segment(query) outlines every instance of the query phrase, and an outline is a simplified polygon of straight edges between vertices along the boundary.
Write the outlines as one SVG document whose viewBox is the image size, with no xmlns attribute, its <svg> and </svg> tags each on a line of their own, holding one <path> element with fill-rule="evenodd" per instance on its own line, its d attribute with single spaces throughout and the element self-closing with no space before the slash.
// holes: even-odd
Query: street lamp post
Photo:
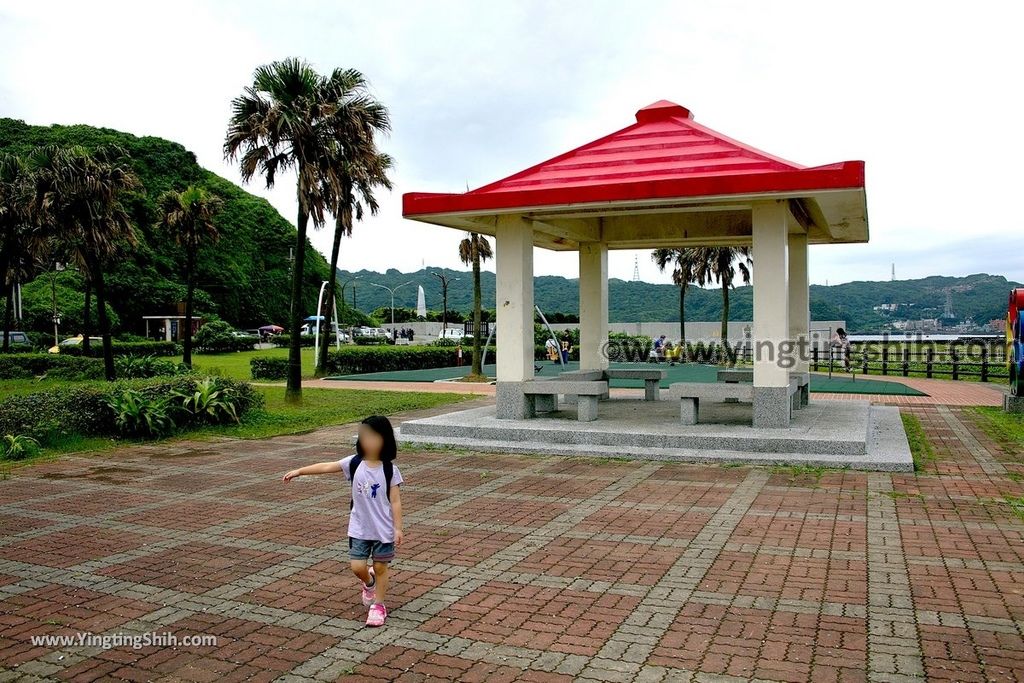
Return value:
<svg viewBox="0 0 1024 683">
<path fill-rule="evenodd" d="M 354 282 L 359 279 L 361 279 L 361 276 L 356 276 L 347 280 L 341 285 L 340 292 L 340 296 L 342 304 L 342 310 L 344 310 L 345 305 L 344 294 L 345 288 L 349 283 L 353 283 L 352 294 L 352 308 L 355 309 L 355 286 Z M 349 330 L 350 338 L 350 343 L 354 343 L 354 327 L 350 326 Z"/>
<path fill-rule="evenodd" d="M 442 321 L 442 329 L 440 337 L 443 338 L 447 327 L 447 292 L 449 281 L 458 281 L 460 278 L 449 278 L 446 274 L 434 272 L 432 274 L 440 280 L 442 287 L 443 308 Z"/>
<path fill-rule="evenodd" d="M 396 290 L 403 286 L 414 283 L 409 281 L 392 288 L 376 283 L 367 283 L 374 286 L 382 288 L 390 292 L 391 296 L 391 324 L 392 332 L 393 334 L 395 324 L 394 315 L 394 294 Z"/>
<path fill-rule="evenodd" d="M 57 273 L 64 270 L 64 265 L 56 261 L 51 272 L 52 306 L 52 320 L 54 327 L 54 345 L 59 346 L 59 329 L 60 319 L 57 307 L 56 284 L 56 279 Z"/>
</svg>

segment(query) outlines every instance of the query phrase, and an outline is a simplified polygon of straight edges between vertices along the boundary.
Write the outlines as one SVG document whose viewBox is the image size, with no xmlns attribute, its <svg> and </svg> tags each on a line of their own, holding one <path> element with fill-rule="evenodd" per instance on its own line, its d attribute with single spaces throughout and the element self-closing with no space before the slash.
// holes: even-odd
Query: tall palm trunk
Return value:
<svg viewBox="0 0 1024 683">
<path fill-rule="evenodd" d="M 83 338 L 82 346 L 83 350 L 83 355 L 87 356 L 91 355 L 91 343 L 90 339 L 91 333 L 91 314 L 92 284 L 87 272 L 84 277 L 84 295 L 83 328 L 82 330 Z"/>
<path fill-rule="evenodd" d="M 187 286 L 185 308 L 185 321 L 184 338 L 183 363 L 191 368 L 192 366 L 192 327 L 194 284 L 195 254 L 194 248 L 186 247 L 187 251 L 186 258 L 186 278 Z"/>
<path fill-rule="evenodd" d="M 297 226 L 296 251 L 293 268 L 290 314 L 290 333 L 289 360 L 285 398 L 286 402 L 297 403 L 301 401 L 302 395 L 301 340 L 302 290 L 307 229 L 310 215 L 302 208 L 303 199 L 300 195 Z M 303 177 L 303 171 L 300 167 L 299 178 Z"/>
<path fill-rule="evenodd" d="M 471 243 L 473 278 L 473 294 L 474 298 L 473 309 L 473 317 L 474 331 L 472 353 L 472 364 L 471 375 L 483 375 L 482 368 L 482 351 L 480 334 L 481 322 L 481 280 L 480 265 L 479 238 L 476 233 L 471 234 Z"/>
<path fill-rule="evenodd" d="M 101 267 L 97 259 L 92 257 L 94 273 L 92 278 L 95 284 L 99 324 L 102 343 L 105 376 L 108 381 L 112 381 L 116 379 L 115 369 L 113 359 L 110 324 L 106 309 L 106 297 L 104 281 Z"/>
<path fill-rule="evenodd" d="M 0 288 L 6 283 L 9 264 L 9 246 L 5 243 L 0 250 Z M 0 347 L 5 354 L 9 349 L 9 336 L 10 326 L 8 314 L 6 309 L 8 308 L 7 304 L 10 304 L 10 295 L 6 296 L 4 323 L 2 333 L 2 340 L 0 340 Z"/>
<path fill-rule="evenodd" d="M 722 292 L 723 308 L 721 326 L 721 338 L 723 358 L 731 360 L 731 354 L 728 342 L 728 332 L 729 310 L 730 301 L 729 298 L 729 282 L 723 276 L 722 281 Z"/>
<path fill-rule="evenodd" d="M 340 246 L 342 234 L 347 234 L 351 229 L 351 220 L 352 216 L 349 202 L 346 198 L 336 224 L 333 241 L 326 300 L 326 304 L 324 316 L 328 330 L 331 330 L 331 317 L 335 308 L 337 268 L 340 257 Z M 328 373 L 328 352 L 329 346 L 327 340 L 331 335 L 327 335 L 321 344 L 317 361 L 317 376 L 322 376 Z"/>
<path fill-rule="evenodd" d="M 12 327 L 14 286 L 13 282 L 5 288 L 5 305 L 2 338 L 2 352 L 7 353 L 10 349 L 10 332 Z"/>
<path fill-rule="evenodd" d="M 685 327 L 685 297 L 687 285 L 683 285 L 679 287 L 679 303 L 680 325 L 680 343 L 681 351 L 680 358 L 681 362 L 687 361 L 687 353 Z"/>
</svg>

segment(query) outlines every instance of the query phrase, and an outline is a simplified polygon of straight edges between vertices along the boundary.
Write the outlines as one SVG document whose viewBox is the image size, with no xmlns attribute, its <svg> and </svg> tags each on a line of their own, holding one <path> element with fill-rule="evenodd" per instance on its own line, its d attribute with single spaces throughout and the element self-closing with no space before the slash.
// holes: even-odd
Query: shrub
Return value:
<svg viewBox="0 0 1024 683">
<path fill-rule="evenodd" d="M 243 351 L 251 351 L 258 340 L 256 336 L 252 335 L 238 336 L 232 326 L 224 321 L 217 320 L 205 323 L 197 332 L 193 340 L 195 350 L 205 353 L 221 353 Z"/>
<path fill-rule="evenodd" d="M 187 414 L 190 421 L 198 423 L 219 424 L 230 422 L 239 423 L 238 412 L 236 406 L 237 401 L 235 388 L 223 383 L 219 378 L 207 377 L 197 383 L 192 391 L 175 390 L 171 392 L 171 401 L 178 401 L 178 407 Z"/>
<path fill-rule="evenodd" d="M 102 377 L 103 369 L 102 359 L 77 356 L 67 356 L 63 354 L 35 353 L 25 353 L 23 354 L 0 354 L 0 379 L 22 379 L 43 375 L 54 376 L 65 379 L 86 379 Z M 61 371 L 55 375 L 51 374 L 58 369 Z"/>
<path fill-rule="evenodd" d="M 253 379 L 261 379 L 278 380 L 287 378 L 288 358 L 266 357 L 255 357 L 250 360 L 251 375 Z"/>
<path fill-rule="evenodd" d="M 190 373 L 189 367 L 182 363 L 178 363 L 150 355 L 144 356 L 120 356 L 115 358 L 115 364 L 116 374 L 118 378 L 130 379 L 147 378 L 162 376 L 172 376 Z"/>
<path fill-rule="evenodd" d="M 115 356 L 128 355 L 138 355 L 173 356 L 181 353 L 181 345 L 171 341 L 152 341 L 132 342 L 112 340 L 112 351 Z M 62 346 L 59 355 L 80 356 L 86 355 L 82 346 Z M 102 344 L 98 341 L 92 341 L 89 356 L 96 357 L 103 357 Z"/>
<path fill-rule="evenodd" d="M 24 434 L 36 439 L 43 444 L 53 443 L 63 435 L 108 436 L 122 433 L 115 420 L 115 412 L 111 405 L 112 398 L 128 389 L 138 392 L 137 402 L 163 400 L 176 392 L 193 394 L 203 377 L 195 375 L 181 375 L 170 378 L 126 380 L 111 384 L 64 385 L 29 394 L 11 396 L 0 402 L 0 434 Z M 263 397 L 251 384 L 218 377 L 217 385 L 231 395 L 236 414 L 240 419 L 248 412 L 263 407 Z M 125 417 L 124 425 L 128 432 L 135 428 L 130 424 Z M 179 419 L 179 426 L 186 426 L 191 422 L 187 419 Z"/>
<path fill-rule="evenodd" d="M 168 398 L 151 398 L 144 396 L 139 390 L 128 388 L 120 388 L 104 398 L 106 403 L 113 413 L 114 424 L 119 434 L 126 436 L 153 438 L 163 436 L 173 431 L 175 424 L 171 415 Z"/>
<path fill-rule="evenodd" d="M 327 371 L 331 374 L 357 374 L 375 372 L 423 369 L 452 366 L 455 362 L 454 348 L 431 346 L 388 346 L 368 347 L 348 346 L 337 350 L 331 350 L 328 355 Z M 495 359 L 494 346 L 488 348 L 488 360 Z"/>
<path fill-rule="evenodd" d="M 17 343 L 9 343 L 8 349 L 7 353 L 31 353 L 36 351 L 36 347 L 31 344 Z M 0 335 L 0 345 L 2 345 L 2 335 Z"/>
<path fill-rule="evenodd" d="M 284 333 L 276 336 L 273 339 L 273 344 L 278 347 L 289 347 L 291 339 L 289 333 Z M 310 334 L 308 335 L 300 335 L 300 346 L 305 347 L 310 347 L 315 345 L 315 335 Z"/>
<path fill-rule="evenodd" d="M 391 341 L 387 336 L 373 335 L 356 335 L 353 339 L 356 345 L 365 346 L 387 345 Z"/>
<path fill-rule="evenodd" d="M 0 441 L 0 460 L 21 460 L 32 456 L 38 453 L 40 448 L 39 442 L 31 437 L 24 435 L 16 435 L 6 434 Z"/>
</svg>

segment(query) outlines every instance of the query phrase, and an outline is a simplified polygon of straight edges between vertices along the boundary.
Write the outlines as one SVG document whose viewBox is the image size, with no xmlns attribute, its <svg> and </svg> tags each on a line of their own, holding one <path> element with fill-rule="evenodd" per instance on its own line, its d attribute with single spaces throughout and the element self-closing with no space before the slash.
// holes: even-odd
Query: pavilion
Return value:
<svg viewBox="0 0 1024 683">
<path fill-rule="evenodd" d="M 698 124 L 687 108 L 663 99 L 637 111 L 634 124 L 495 182 L 464 193 L 408 193 L 403 196 L 403 217 L 495 237 L 496 253 L 497 353 L 496 418 L 517 421 L 531 416 L 522 384 L 534 380 L 534 338 L 533 247 L 579 251 L 580 369 L 607 369 L 608 311 L 608 249 L 716 246 L 750 246 L 753 263 L 753 428 L 788 428 L 791 418 L 789 388 L 792 373 L 808 374 L 806 346 L 809 334 L 808 245 L 868 242 L 868 231 L 863 162 L 854 160 L 810 168 L 773 156 Z"/>
</svg>

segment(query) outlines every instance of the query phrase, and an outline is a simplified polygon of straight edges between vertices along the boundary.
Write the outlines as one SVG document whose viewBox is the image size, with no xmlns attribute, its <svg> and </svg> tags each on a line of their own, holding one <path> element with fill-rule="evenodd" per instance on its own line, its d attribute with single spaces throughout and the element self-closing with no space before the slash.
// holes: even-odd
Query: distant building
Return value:
<svg viewBox="0 0 1024 683">
<path fill-rule="evenodd" d="M 904 329 L 909 330 L 926 332 L 929 331 L 937 331 L 940 327 L 939 319 L 934 318 L 930 318 L 928 319 L 924 319 L 907 321 Z"/>
</svg>

